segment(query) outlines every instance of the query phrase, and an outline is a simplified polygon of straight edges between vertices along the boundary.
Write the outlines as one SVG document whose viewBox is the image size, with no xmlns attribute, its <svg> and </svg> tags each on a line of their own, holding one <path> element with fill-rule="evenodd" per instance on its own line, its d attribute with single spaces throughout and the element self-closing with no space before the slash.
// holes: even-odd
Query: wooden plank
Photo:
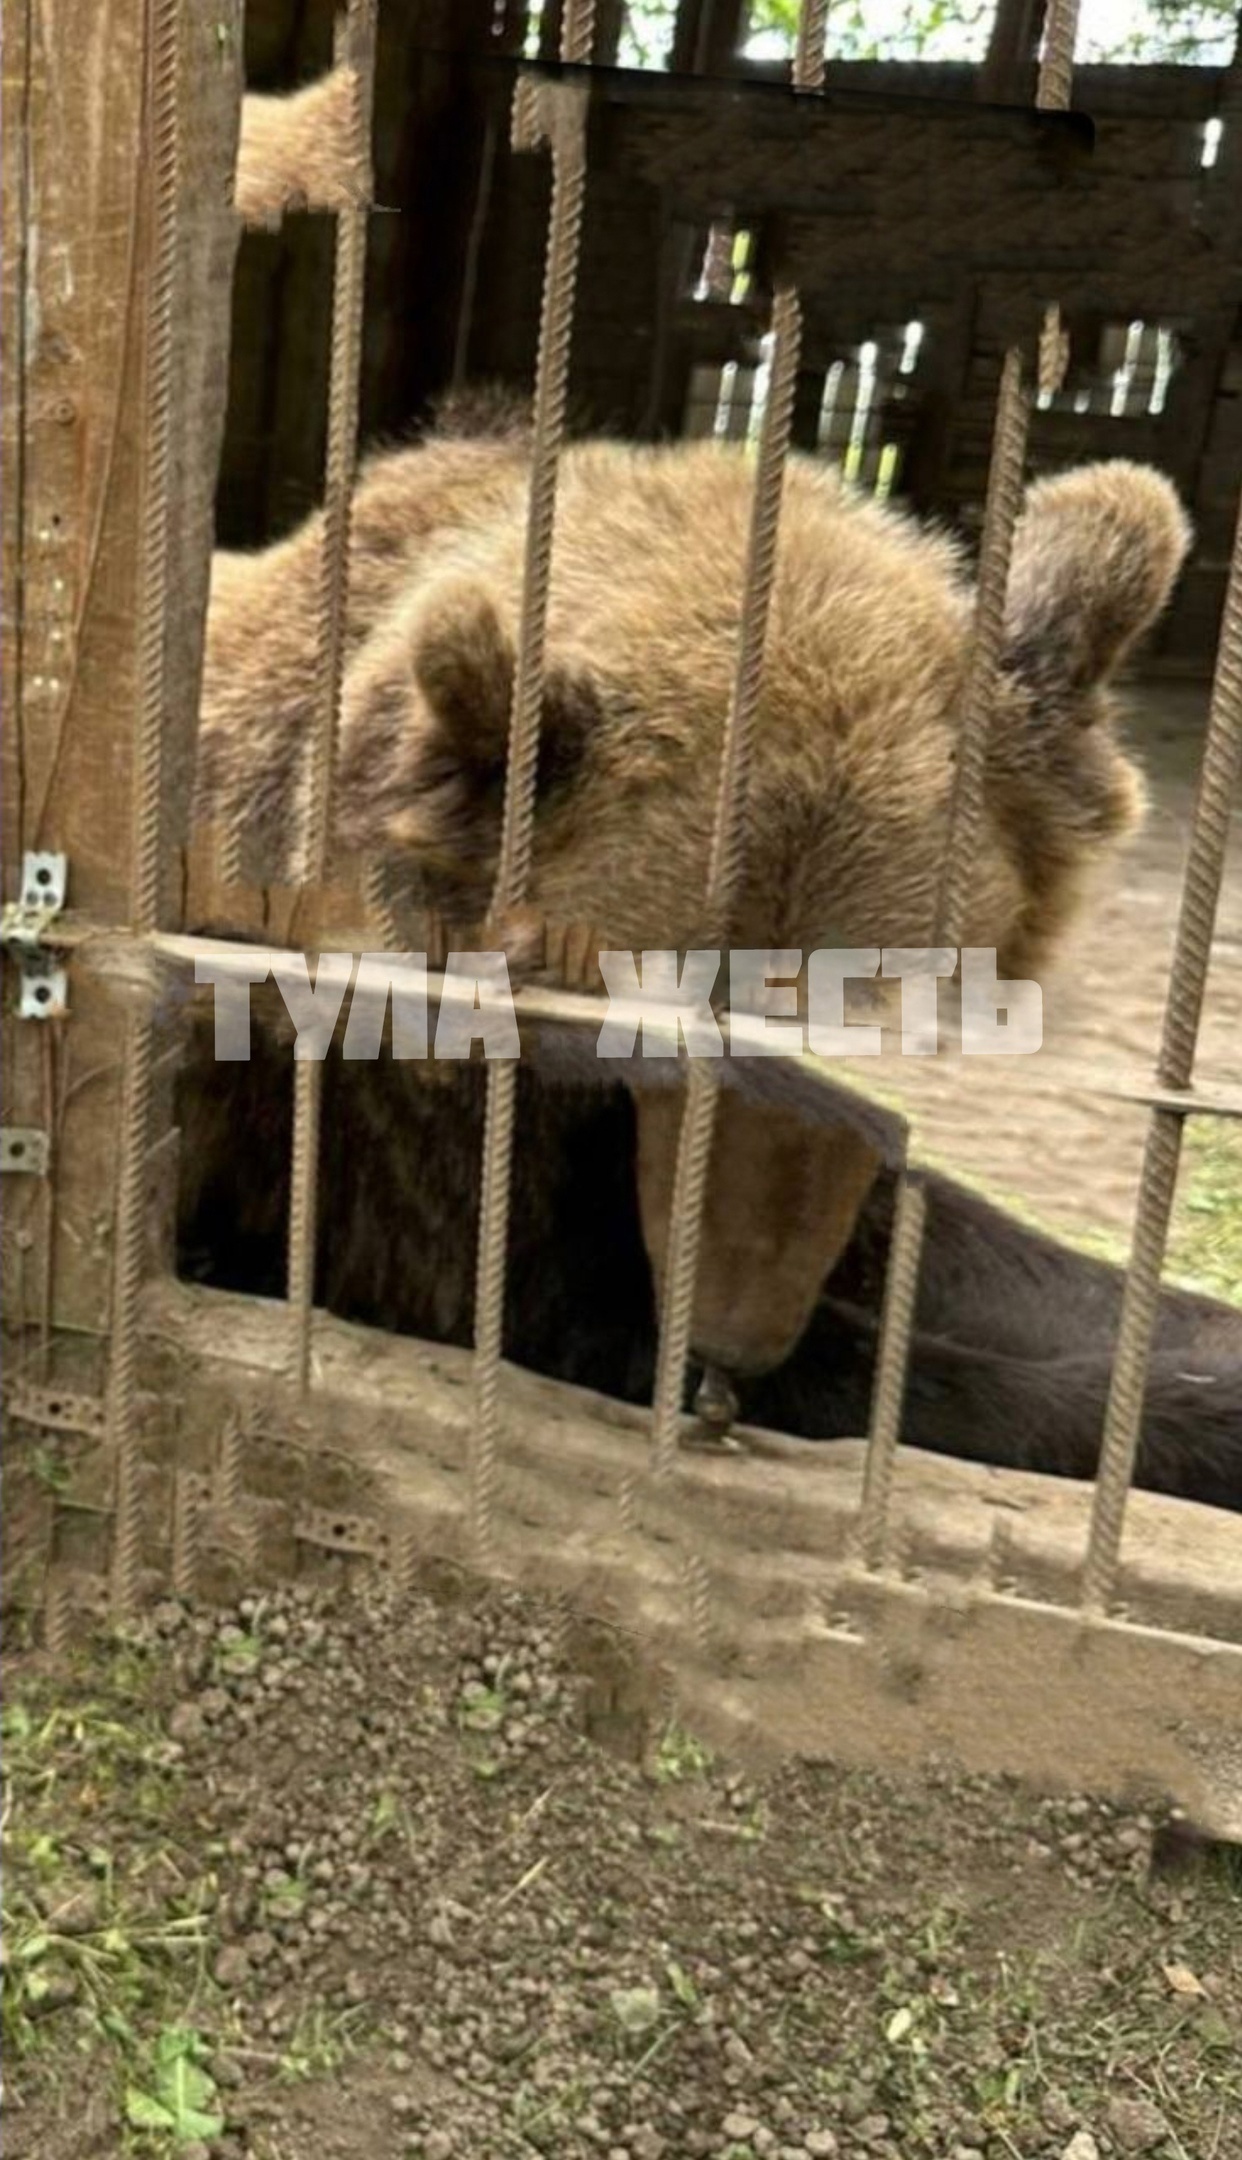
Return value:
<svg viewBox="0 0 1242 2160">
<path fill-rule="evenodd" d="M 1034 96 L 1037 57 L 1046 18 L 1046 0 L 997 0 L 986 53 L 976 75 L 976 93 L 982 102 L 1031 102 Z"/>
<path fill-rule="evenodd" d="M 25 404 L 25 355 L 29 323 L 26 296 L 28 278 L 25 145 L 30 125 L 31 82 L 28 13 L 16 8 L 5 25 L 2 87 L 0 91 L 0 184 L 3 206 L 3 231 L 0 252 L 0 366 L 6 391 L 0 407 L 0 453 L 3 459 L 3 484 L 0 494 L 0 695 L 6 722 L 0 737 L 5 898 L 14 897 L 20 860 L 22 819 L 21 754 L 21 689 L 24 666 L 24 592 L 21 545 L 25 483 L 23 447 Z"/>
<path fill-rule="evenodd" d="M 106 918 L 122 915 L 128 894 L 128 721 L 134 697 L 134 627 L 138 598 L 136 534 L 142 414 L 138 395 L 142 327 L 135 276 L 145 243 L 142 204 L 143 9 L 138 0 L 105 0 L 69 25 L 63 11 L 43 0 L 32 21 L 26 308 L 23 575 L 26 645 L 21 719 L 26 846 L 52 846 L 70 853 L 75 900 Z"/>
<path fill-rule="evenodd" d="M 23 847 L 55 847 L 69 856 L 69 901 L 101 922 L 124 922 L 130 902 L 132 748 L 137 707 L 147 332 L 152 222 L 146 69 L 149 0 L 101 0 L 86 12 L 36 0 L 28 48 L 20 50 L 11 154 L 28 176 L 27 193 L 6 191 L 6 256 L 23 326 L 17 394 L 7 404 L 15 433 L 5 448 L 20 461 L 19 520 L 5 530 L 6 614 L 21 605 L 20 682 L 6 749 L 15 759 L 17 812 L 5 826 L 5 892 L 14 891 Z M 168 842 L 178 844 L 187 819 L 216 462 L 223 415 L 227 303 L 236 221 L 228 202 L 240 101 L 241 0 L 188 0 L 178 9 L 179 194 L 174 282 L 166 702 L 161 796 Z M 57 1327 L 103 1334 L 109 1307 L 120 1075 L 118 1011 L 103 987 L 69 968 L 68 1017 L 8 1025 L 4 1045 L 6 1106 L 18 1105 L 51 1134 L 53 1179 L 41 1209 L 24 1206 L 5 1266 L 6 1311 L 22 1322 L 46 1302 Z M 168 894 L 180 883 L 179 863 L 168 860 Z"/>
</svg>

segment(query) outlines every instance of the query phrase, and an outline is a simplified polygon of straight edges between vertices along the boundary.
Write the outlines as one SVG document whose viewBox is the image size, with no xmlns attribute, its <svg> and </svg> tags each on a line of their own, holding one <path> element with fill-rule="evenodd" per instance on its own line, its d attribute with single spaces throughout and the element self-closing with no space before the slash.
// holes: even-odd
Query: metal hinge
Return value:
<svg viewBox="0 0 1242 2160">
<path fill-rule="evenodd" d="M 64 905 L 67 882 L 67 857 L 62 853 L 29 851 L 23 858 L 21 898 L 5 906 L 0 924 L 0 945 L 21 970 L 21 991 L 18 1011 L 21 1017 L 47 1019 L 66 1010 L 67 971 L 55 959 L 54 924 Z"/>
</svg>

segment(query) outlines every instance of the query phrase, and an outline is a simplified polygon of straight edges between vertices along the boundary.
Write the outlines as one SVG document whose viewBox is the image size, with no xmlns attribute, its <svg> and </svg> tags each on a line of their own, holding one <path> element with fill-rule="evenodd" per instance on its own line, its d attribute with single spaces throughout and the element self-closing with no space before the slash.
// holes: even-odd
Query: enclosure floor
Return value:
<svg viewBox="0 0 1242 2160">
<path fill-rule="evenodd" d="M 596 1629 L 564 1629 L 546 1604 L 498 1594 L 447 1603 L 416 1594 L 399 1610 L 303 1584 L 195 1615 L 168 1603 L 141 1627 L 66 1661 L 15 1657 L 6 1676 L 6 2151 L 13 2160 L 96 2160 L 208 2152 L 185 2133 L 206 2127 L 214 2160 L 814 2160 L 1126 2160 L 1242 2160 L 1242 1969 L 1235 1954 L 1242 1877 L 1232 1856 L 1164 1835 L 1156 1811 L 1078 1797 L 1073 1750 L 1048 1796 L 940 1763 L 898 1774 L 719 1757 L 703 1739 L 696 1701 L 668 1706 L 621 1642 Z M 134 2132 L 163 2109 L 183 2138 Z"/>
<path fill-rule="evenodd" d="M 1146 770 L 1152 804 L 1144 830 L 1100 877 L 1057 966 L 1044 980 L 1044 1049 L 1053 1057 L 1113 1073 L 1150 1072 L 1159 1035 L 1208 705 L 1207 687 L 1159 684 L 1131 691 L 1128 737 Z M 951 1057 L 885 1059 L 884 1085 L 897 1092 L 911 1117 L 915 1146 L 1070 1235 L 1087 1230 L 1126 1242 L 1137 1186 L 1146 1122 L 1141 1107 L 1073 1091 L 1039 1075 L 1039 1060 Z M 1204 1086 L 1238 1085 L 1242 1035 L 1242 828 L 1235 817 L 1205 1004 L 1196 1077 Z"/>
</svg>

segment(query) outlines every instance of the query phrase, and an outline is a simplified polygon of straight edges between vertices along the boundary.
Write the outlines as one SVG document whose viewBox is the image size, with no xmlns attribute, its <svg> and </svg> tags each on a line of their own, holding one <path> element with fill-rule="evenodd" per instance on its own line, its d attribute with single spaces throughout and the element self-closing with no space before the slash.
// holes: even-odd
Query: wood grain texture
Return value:
<svg viewBox="0 0 1242 2160">
<path fill-rule="evenodd" d="M 23 848 L 50 847 L 69 855 L 69 901 L 100 922 L 125 922 L 130 898 L 132 741 L 136 712 L 146 413 L 145 363 L 151 243 L 147 0 L 99 0 L 87 10 L 31 0 L 6 43 L 5 306 L 6 336 L 4 591 L 6 678 L 4 873 L 6 898 L 16 894 Z M 237 226 L 229 197 L 240 100 L 240 0 L 189 0 L 180 10 L 175 374 L 169 499 L 170 570 L 161 794 L 169 897 L 180 887 L 180 854 L 188 811 L 215 482 L 224 417 L 229 292 Z M 47 1303 L 55 1325 L 102 1333 L 108 1316 L 119 1071 L 117 1018 L 100 986 L 75 980 L 71 966 L 66 1019 L 6 1026 L 4 1057 L 7 1113 L 52 1131 L 52 1194 L 20 1193 L 5 1257 L 5 1311 L 26 1322 Z"/>
</svg>

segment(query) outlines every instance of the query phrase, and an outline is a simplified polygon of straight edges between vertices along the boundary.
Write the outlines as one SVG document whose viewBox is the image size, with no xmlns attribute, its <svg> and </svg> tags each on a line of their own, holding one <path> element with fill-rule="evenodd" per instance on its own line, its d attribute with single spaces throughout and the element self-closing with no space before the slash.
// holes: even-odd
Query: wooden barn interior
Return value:
<svg viewBox="0 0 1242 2160">
<path fill-rule="evenodd" d="M 969 532 L 982 514 L 1000 361 L 1021 307 L 1042 302 L 1030 232 L 1006 187 L 977 186 L 963 208 L 949 189 L 922 202 L 923 164 L 911 160 L 912 129 L 943 123 L 926 156 L 947 166 L 970 131 L 962 111 L 974 101 L 1009 107 L 1018 130 L 1034 91 L 1040 0 L 1000 0 L 983 63 L 833 60 L 830 34 L 822 136 L 801 152 L 785 64 L 748 58 L 743 0 L 684 0 L 668 21 L 662 68 L 600 76 L 569 382 L 572 426 L 645 442 L 712 429 L 745 433 L 762 358 L 770 264 L 780 256 L 793 171 L 810 194 L 794 221 L 805 316 L 793 442 L 842 460 L 857 477 Z M 1197 524 L 1196 556 L 1146 661 L 1159 672 L 1206 678 L 1215 651 L 1242 460 L 1242 216 L 1237 111 L 1242 74 L 1232 65 L 1078 65 L 1074 106 L 1094 123 L 1092 231 L 1056 256 L 1071 359 L 1064 386 L 1035 413 L 1029 462 L 1035 472 L 1111 455 L 1153 461 L 1173 476 Z M 362 445 L 416 434 L 448 391 L 487 383 L 529 394 L 533 381 L 549 185 L 547 162 L 515 154 L 508 140 L 513 63 L 524 54 L 555 58 L 560 17 L 486 0 L 381 7 L 375 97 L 376 216 L 372 219 L 361 391 Z M 254 545 L 292 525 L 321 494 L 331 305 L 331 219 L 311 215 L 244 238 L 236 271 L 228 416 L 217 509 L 221 545 Z M 252 0 L 245 18 L 247 83 L 267 92 L 295 89 L 332 63 L 330 0 Z M 884 216 L 893 244 L 843 291 L 841 239 L 858 214 Z M 612 0 L 597 22 L 596 74 L 617 57 L 625 11 Z M 737 102 L 702 104 L 694 127 L 695 77 L 737 84 Z M 840 163 L 843 126 L 855 137 Z"/>
</svg>

